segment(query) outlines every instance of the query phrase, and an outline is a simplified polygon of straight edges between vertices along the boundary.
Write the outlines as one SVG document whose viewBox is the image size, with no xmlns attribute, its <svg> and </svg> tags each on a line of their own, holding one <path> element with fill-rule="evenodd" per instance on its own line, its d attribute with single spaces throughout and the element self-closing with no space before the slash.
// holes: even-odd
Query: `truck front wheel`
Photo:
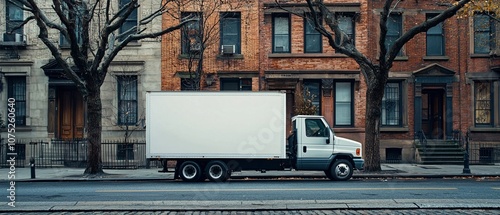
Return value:
<svg viewBox="0 0 500 215">
<path fill-rule="evenodd" d="M 353 168 L 351 163 L 347 160 L 343 159 L 340 159 L 335 161 L 333 165 L 331 166 L 329 174 L 325 174 L 332 180 L 342 181 L 349 180 L 352 176 L 353 172 Z"/>
<path fill-rule="evenodd" d="M 207 178 L 211 181 L 218 182 L 223 182 L 227 180 L 230 176 L 230 172 L 228 167 L 224 162 L 220 161 L 211 161 L 206 165 L 205 170 L 205 174 Z"/>
<path fill-rule="evenodd" d="M 190 161 L 186 161 L 181 164 L 179 172 L 180 178 L 184 181 L 191 182 L 195 181 L 199 181 L 202 176 L 202 173 L 200 167 L 196 162 Z"/>
</svg>

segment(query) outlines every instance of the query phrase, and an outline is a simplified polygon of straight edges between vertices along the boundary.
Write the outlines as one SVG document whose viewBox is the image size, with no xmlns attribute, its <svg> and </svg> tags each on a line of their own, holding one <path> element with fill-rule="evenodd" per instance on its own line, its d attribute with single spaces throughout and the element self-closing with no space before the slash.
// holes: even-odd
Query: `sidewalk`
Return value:
<svg viewBox="0 0 500 215">
<path fill-rule="evenodd" d="M 15 174 L 9 174 L 10 169 L 6 168 L 0 169 L 0 181 L 8 181 L 10 175 L 15 175 L 15 181 L 76 181 L 99 180 L 109 180 L 114 181 L 127 180 L 132 181 L 173 179 L 173 172 L 161 173 L 156 168 L 146 169 L 104 169 L 105 174 L 101 177 L 97 178 L 87 178 L 83 177 L 84 168 L 37 168 L 35 171 L 35 179 L 31 179 L 31 169 L 28 167 L 25 168 L 16 168 Z M 352 178 L 435 178 L 458 177 L 496 177 L 500 179 L 500 164 L 490 165 L 471 165 L 470 170 L 471 174 L 463 174 L 463 165 L 431 165 L 409 164 L 381 164 L 382 171 L 375 173 L 366 173 L 362 171 L 355 171 Z M 257 171 L 243 171 L 233 173 L 230 179 L 257 179 L 284 178 L 325 178 L 323 171 L 267 171 L 265 174 Z"/>
</svg>

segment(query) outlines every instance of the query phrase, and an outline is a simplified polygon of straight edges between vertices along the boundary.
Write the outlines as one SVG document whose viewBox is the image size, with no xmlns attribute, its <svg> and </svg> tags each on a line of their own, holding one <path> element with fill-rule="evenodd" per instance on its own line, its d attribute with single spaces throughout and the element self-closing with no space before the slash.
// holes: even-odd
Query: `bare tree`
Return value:
<svg viewBox="0 0 500 215">
<path fill-rule="evenodd" d="M 93 175 L 103 173 L 100 148 L 101 144 L 102 118 L 101 87 L 107 74 L 110 64 L 120 51 L 131 42 L 147 38 L 155 38 L 179 29 L 184 25 L 197 19 L 191 17 L 187 17 L 174 26 L 155 31 L 148 31 L 145 27 L 157 18 L 161 18 L 164 13 L 168 12 L 169 5 L 174 3 L 174 0 L 167 0 L 158 2 L 158 8 L 136 23 L 138 24 L 120 33 L 120 28 L 125 22 L 140 6 L 139 0 L 129 0 L 124 4 L 120 4 L 115 0 L 52 0 L 50 4 L 44 0 L 8 0 L 32 15 L 27 17 L 19 28 L 31 21 L 35 22 L 39 29 L 38 37 L 48 49 L 58 64 L 62 67 L 65 77 L 72 80 L 86 102 L 87 114 L 86 136 L 89 142 L 87 167 L 84 174 Z M 70 56 L 72 61 L 68 62 L 56 43 L 50 39 L 49 31 L 55 31 L 63 35 L 70 45 Z M 96 37 L 91 37 L 90 32 L 95 32 Z M 49 14 L 56 14 L 56 17 L 50 17 Z M 45 7 L 48 3 L 51 7 Z M 71 64 L 75 64 L 75 70 Z"/>
<path fill-rule="evenodd" d="M 309 19 L 314 25 L 316 30 L 326 37 L 330 46 L 338 52 L 343 54 L 355 60 L 359 66 L 367 84 L 366 101 L 366 113 L 364 153 L 365 159 L 365 171 L 380 171 L 380 143 L 381 109 L 384 89 L 387 82 L 389 72 L 392 66 L 394 60 L 403 46 L 405 44 L 418 34 L 426 31 L 454 15 L 471 0 L 461 0 L 456 2 L 440 13 L 436 16 L 421 23 L 416 24 L 405 32 L 388 47 L 386 45 L 386 37 L 388 30 L 387 24 L 390 15 L 394 8 L 396 8 L 401 1 L 385 0 L 384 6 L 380 14 L 379 33 L 379 38 L 378 43 L 379 47 L 378 56 L 378 62 L 374 62 L 367 56 L 358 51 L 352 40 L 339 26 L 339 15 L 329 10 L 322 0 L 306 0 L 309 10 L 295 14 Z"/>
</svg>

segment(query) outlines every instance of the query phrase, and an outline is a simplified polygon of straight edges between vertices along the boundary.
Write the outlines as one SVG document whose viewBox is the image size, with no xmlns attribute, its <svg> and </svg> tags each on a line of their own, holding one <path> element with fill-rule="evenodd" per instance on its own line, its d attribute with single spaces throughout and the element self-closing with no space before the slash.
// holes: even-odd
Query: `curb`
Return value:
<svg viewBox="0 0 500 215">
<path fill-rule="evenodd" d="M 394 179 L 417 178 L 428 179 L 451 178 L 483 178 L 499 178 L 500 180 L 500 175 L 494 174 L 452 174 L 454 175 L 446 174 L 432 174 L 420 175 L 416 174 L 406 175 L 386 175 L 369 174 L 365 175 L 353 175 L 352 179 Z M 78 182 L 101 181 L 176 181 L 171 178 L 54 178 L 52 179 L 17 179 L 12 181 L 19 182 Z M 287 178 L 291 180 L 296 179 L 315 179 L 330 180 L 324 176 L 318 175 L 279 175 L 257 176 L 253 175 L 249 176 L 241 175 L 236 176 L 231 176 L 231 178 L 229 179 L 238 180 L 252 179 L 261 180 L 283 178 Z M 4 179 L 0 181 L 9 181 Z"/>
</svg>

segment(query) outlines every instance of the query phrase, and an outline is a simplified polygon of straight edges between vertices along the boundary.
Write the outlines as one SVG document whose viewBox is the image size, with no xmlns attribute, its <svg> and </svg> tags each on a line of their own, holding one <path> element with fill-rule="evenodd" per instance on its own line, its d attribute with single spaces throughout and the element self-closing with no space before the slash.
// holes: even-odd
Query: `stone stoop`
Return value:
<svg viewBox="0 0 500 215">
<path fill-rule="evenodd" d="M 449 140 L 427 140 L 427 144 L 423 144 L 418 141 L 416 143 L 418 157 L 417 162 L 424 164 L 463 164 L 464 155 L 464 151 L 461 146 L 462 145 L 457 144 L 453 141 Z"/>
</svg>

